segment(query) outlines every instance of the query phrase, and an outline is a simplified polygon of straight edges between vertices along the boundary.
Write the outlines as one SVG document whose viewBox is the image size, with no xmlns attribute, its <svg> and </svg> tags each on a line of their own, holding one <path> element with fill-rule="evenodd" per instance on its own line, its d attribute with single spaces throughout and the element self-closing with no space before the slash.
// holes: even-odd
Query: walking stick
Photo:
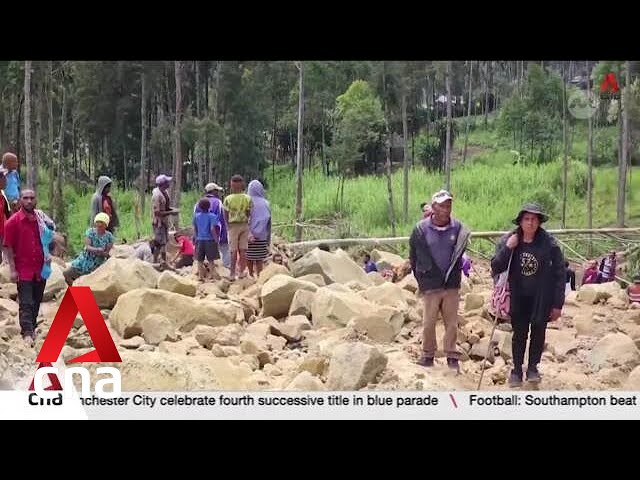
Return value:
<svg viewBox="0 0 640 480">
<path fill-rule="evenodd" d="M 481 373 L 477 388 L 478 392 L 480 390 L 484 373 L 486 368 L 486 364 L 489 354 L 490 350 L 492 347 L 493 335 L 495 331 L 497 323 L 498 317 L 495 315 L 493 315 L 494 320 L 490 336 L 489 337 L 489 341 L 487 349 L 482 365 Z"/>
<path fill-rule="evenodd" d="M 498 310 L 492 313 L 494 319 L 492 328 L 491 333 L 489 337 L 489 342 L 485 356 L 483 360 L 480 378 L 478 383 L 477 390 L 480 390 L 484 372 L 486 368 L 486 364 L 492 344 L 493 337 L 498 321 Z M 502 278 L 499 278 L 496 285 L 500 290 L 500 297 L 504 294 L 507 285 L 511 262 L 513 257 L 513 252 L 512 250 L 509 260 L 506 271 L 500 274 Z"/>
</svg>

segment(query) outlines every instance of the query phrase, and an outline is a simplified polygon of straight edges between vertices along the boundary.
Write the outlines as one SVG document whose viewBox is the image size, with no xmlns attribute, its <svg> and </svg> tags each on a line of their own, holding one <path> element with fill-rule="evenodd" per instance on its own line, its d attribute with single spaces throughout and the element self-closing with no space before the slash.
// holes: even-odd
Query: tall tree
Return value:
<svg viewBox="0 0 640 480">
<path fill-rule="evenodd" d="M 173 205 L 178 209 L 180 205 L 182 183 L 182 169 L 183 163 L 181 125 L 183 113 L 183 97 L 182 84 L 183 74 L 181 61 L 176 60 L 174 63 L 175 71 L 175 99 L 176 103 L 175 114 L 175 152 L 173 174 Z M 178 225 L 179 225 L 179 217 L 174 217 Z"/>
<path fill-rule="evenodd" d="M 147 111 L 149 94 L 148 89 L 148 77 L 146 71 L 145 65 L 143 62 L 140 77 L 141 75 L 141 143 L 140 172 L 140 182 L 139 186 L 140 202 L 141 211 L 144 212 L 145 204 L 146 190 L 148 185 L 147 168 L 147 155 L 148 115 Z"/>
<path fill-rule="evenodd" d="M 451 74 L 451 63 L 449 60 L 446 64 L 445 80 L 447 97 L 446 101 L 447 107 L 445 151 L 445 189 L 450 190 L 451 186 L 451 138 L 452 116 L 452 107 L 451 84 L 450 76 Z"/>
<path fill-rule="evenodd" d="M 618 184 L 617 207 L 617 224 L 620 228 L 625 226 L 626 181 L 628 156 L 629 152 L 629 113 L 631 101 L 630 61 L 625 61 L 625 84 L 619 101 L 622 109 L 622 128 L 621 151 L 619 166 Z"/>
<path fill-rule="evenodd" d="M 24 79 L 24 96 L 25 100 L 24 111 L 24 123 L 25 145 L 25 150 L 27 173 L 27 185 L 35 190 L 37 188 L 36 173 L 33 163 L 31 128 L 31 73 L 32 62 L 27 60 L 24 65 L 25 72 Z"/>
<path fill-rule="evenodd" d="M 588 133 L 587 156 L 588 169 L 587 178 L 587 228 L 592 229 L 593 227 L 593 115 L 594 111 L 590 111 L 588 118 Z M 591 83 L 591 75 L 592 75 L 590 63 L 588 62 L 587 70 L 588 74 L 587 81 L 587 97 L 590 107 L 591 105 L 592 98 Z M 591 257 L 592 242 L 590 240 L 588 253 Z"/>
<path fill-rule="evenodd" d="M 300 61 L 297 65 L 299 72 L 299 89 L 298 112 L 297 152 L 296 157 L 296 189 L 295 224 L 295 239 L 297 243 L 302 240 L 302 204 L 303 182 L 302 159 L 303 143 L 304 109 L 304 62 Z"/>
<path fill-rule="evenodd" d="M 567 131 L 567 121 L 566 108 L 567 104 L 566 87 L 565 62 L 562 62 L 562 77 L 563 83 L 562 106 L 563 137 L 563 149 L 564 153 L 563 160 L 563 180 L 562 184 L 563 192 L 561 227 L 563 230 L 566 226 L 566 215 L 567 193 L 568 171 L 568 154 Z"/>
<path fill-rule="evenodd" d="M 406 224 L 409 220 L 408 211 L 409 185 L 409 170 L 408 137 L 407 106 L 407 90 L 406 79 L 403 79 L 402 83 L 401 104 L 401 108 L 403 132 L 403 219 Z"/>
<path fill-rule="evenodd" d="M 396 237 L 396 224 L 395 211 L 393 197 L 391 159 L 392 138 L 389 126 L 388 100 L 387 89 L 386 62 L 382 61 L 382 81 L 384 105 L 384 119 L 386 139 L 385 146 L 386 157 L 385 166 L 385 173 L 387 181 L 389 215 L 390 225 L 391 223 L 392 236 Z"/>
<path fill-rule="evenodd" d="M 462 163 L 465 163 L 466 160 L 468 141 L 470 126 L 471 109 L 472 99 L 472 87 L 473 59 L 469 63 L 469 83 L 468 88 L 467 109 L 467 113 L 465 129 L 465 135 L 464 146 L 463 150 Z"/>
</svg>

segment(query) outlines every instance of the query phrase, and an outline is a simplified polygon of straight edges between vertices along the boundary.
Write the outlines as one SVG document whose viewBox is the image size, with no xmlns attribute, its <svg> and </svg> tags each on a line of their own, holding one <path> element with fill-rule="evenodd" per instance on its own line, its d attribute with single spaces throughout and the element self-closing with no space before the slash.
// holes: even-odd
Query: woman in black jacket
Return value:
<svg viewBox="0 0 640 480">
<path fill-rule="evenodd" d="M 546 325 L 548 321 L 555 321 L 560 317 L 565 297 L 566 270 L 563 255 L 554 238 L 539 226 L 549 218 L 536 203 L 529 203 L 524 205 L 513 222 L 519 227 L 503 237 L 497 246 L 495 254 L 491 261 L 492 275 L 498 275 L 506 270 L 511 256 L 513 255 L 509 272 L 508 282 L 510 290 L 510 309 L 513 334 L 512 341 L 513 368 L 509 380 L 509 387 L 517 387 L 522 385 L 523 367 L 527 338 L 531 329 L 528 365 L 526 375 L 527 381 L 534 383 L 541 382 L 538 367 L 544 346 Z"/>
</svg>

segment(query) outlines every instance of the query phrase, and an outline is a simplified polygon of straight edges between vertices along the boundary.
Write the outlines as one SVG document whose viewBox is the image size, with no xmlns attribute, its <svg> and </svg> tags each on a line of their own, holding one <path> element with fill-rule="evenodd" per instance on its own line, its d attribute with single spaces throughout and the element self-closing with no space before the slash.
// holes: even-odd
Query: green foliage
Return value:
<svg viewBox="0 0 640 480">
<path fill-rule="evenodd" d="M 384 123 L 384 117 L 381 102 L 369 84 L 362 80 L 355 80 L 346 91 L 336 99 L 336 108 L 335 113 L 337 120 L 333 152 L 342 170 L 349 170 L 354 168 L 355 164 L 359 162 L 365 154 L 367 149 L 377 144 L 380 140 Z"/>
<path fill-rule="evenodd" d="M 510 98 L 506 101 L 500 113 L 498 124 L 498 131 L 505 141 L 511 142 L 512 148 L 519 151 L 528 162 L 547 162 L 554 158 L 556 153 L 556 144 L 562 140 L 562 99 L 563 91 L 562 80 L 557 74 L 543 70 L 538 64 L 530 64 L 527 79 L 524 91 L 521 96 L 520 92 L 514 92 Z"/>
<path fill-rule="evenodd" d="M 415 137 L 415 143 L 414 147 L 415 151 L 415 160 L 419 162 L 426 167 L 432 166 L 440 162 L 441 154 L 441 149 L 438 143 L 438 139 L 427 135 L 426 133 L 422 133 Z"/>
<path fill-rule="evenodd" d="M 538 189 L 533 192 L 530 196 L 530 201 L 537 203 L 542 207 L 543 211 L 550 215 L 554 213 L 559 204 L 561 204 L 561 199 L 559 202 L 559 197 L 551 191 L 547 189 Z"/>
<path fill-rule="evenodd" d="M 583 198 L 586 196 L 588 188 L 588 168 L 585 163 L 569 158 L 568 173 L 568 191 L 570 191 L 579 198 Z M 562 171 L 563 167 L 561 163 L 557 167 L 556 188 L 562 190 Z M 559 186 L 558 183 L 558 179 L 560 179 Z M 560 158 L 558 161 L 563 162 Z"/>
</svg>

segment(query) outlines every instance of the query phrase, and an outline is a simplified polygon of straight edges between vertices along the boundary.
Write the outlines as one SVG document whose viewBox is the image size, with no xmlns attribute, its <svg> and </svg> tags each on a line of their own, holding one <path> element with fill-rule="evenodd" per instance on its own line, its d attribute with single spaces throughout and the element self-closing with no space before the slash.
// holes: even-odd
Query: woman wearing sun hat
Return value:
<svg viewBox="0 0 640 480">
<path fill-rule="evenodd" d="M 113 234 L 107 230 L 110 220 L 109 216 L 106 213 L 102 212 L 94 216 L 94 227 L 88 228 L 85 234 L 85 246 L 83 250 L 72 262 L 70 267 L 63 272 L 66 281 L 68 285 L 72 285 L 73 281 L 83 275 L 89 274 L 105 262 L 109 256 L 109 254 L 114 242 Z"/>
<path fill-rule="evenodd" d="M 529 357 L 526 377 L 528 382 L 537 383 L 541 381 L 538 367 L 544 346 L 547 322 L 557 320 L 560 316 L 564 304 L 566 272 L 564 257 L 555 239 L 540 225 L 549 219 L 539 205 L 534 203 L 527 203 L 521 208 L 513 222 L 517 226 L 515 230 L 503 236 L 496 248 L 495 255 L 491 260 L 492 275 L 496 276 L 509 268 L 508 283 L 510 290 L 510 313 L 513 332 L 512 341 L 513 368 L 509 380 L 509 386 L 514 387 L 522 385 L 524 356 L 530 329 Z"/>
</svg>

